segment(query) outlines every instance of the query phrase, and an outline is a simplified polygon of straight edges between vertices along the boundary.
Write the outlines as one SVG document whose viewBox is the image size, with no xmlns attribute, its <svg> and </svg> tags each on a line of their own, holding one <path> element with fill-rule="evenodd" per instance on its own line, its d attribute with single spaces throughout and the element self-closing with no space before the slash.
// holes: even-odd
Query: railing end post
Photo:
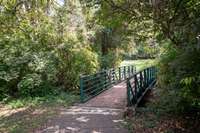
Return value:
<svg viewBox="0 0 200 133">
<path fill-rule="evenodd" d="M 80 75 L 80 100 L 83 104 L 84 101 L 84 97 L 83 88 L 83 75 Z"/>
</svg>

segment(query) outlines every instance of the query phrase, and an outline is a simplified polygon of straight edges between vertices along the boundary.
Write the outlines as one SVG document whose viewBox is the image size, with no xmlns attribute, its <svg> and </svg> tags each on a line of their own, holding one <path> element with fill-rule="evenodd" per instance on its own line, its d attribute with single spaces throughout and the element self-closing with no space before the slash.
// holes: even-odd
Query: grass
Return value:
<svg viewBox="0 0 200 133">
<path fill-rule="evenodd" d="M 61 104 L 65 105 L 65 104 L 67 105 L 74 102 L 75 99 L 78 99 L 76 95 L 71 93 L 69 93 L 61 92 L 60 94 L 56 94 L 48 95 L 41 97 L 30 97 L 15 99 L 7 100 L 3 102 L 5 106 L 9 107 L 7 108 L 15 109 L 24 107 L 33 106 L 31 107 L 38 106 L 46 104 L 51 105 L 57 104 L 61 105 Z"/>
<path fill-rule="evenodd" d="M 158 62 L 154 59 L 143 59 L 141 60 L 124 60 L 120 65 L 120 66 L 135 65 L 137 70 L 138 71 L 150 66 L 154 65 Z"/>
<path fill-rule="evenodd" d="M 42 97 L 29 98 L 19 99 L 15 99 L 4 102 L 6 103 L 0 104 L 0 132 L 9 133 L 21 133 L 34 132 L 34 129 L 36 129 L 42 125 L 48 120 L 54 117 L 59 114 L 59 109 L 72 105 L 75 102 L 79 100 L 77 95 L 62 92 L 62 93 L 55 95 L 49 95 Z"/>
</svg>

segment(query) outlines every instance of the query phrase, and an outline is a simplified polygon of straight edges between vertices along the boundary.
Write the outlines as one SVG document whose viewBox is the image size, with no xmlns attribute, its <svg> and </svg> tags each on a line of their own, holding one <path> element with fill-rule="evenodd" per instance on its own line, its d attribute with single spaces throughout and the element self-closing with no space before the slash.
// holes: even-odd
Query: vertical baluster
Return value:
<svg viewBox="0 0 200 133">
<path fill-rule="evenodd" d="M 113 67 L 113 82 L 114 84 L 116 80 L 115 73 L 115 69 Z"/>
<path fill-rule="evenodd" d="M 135 88 L 134 86 L 135 91 L 134 89 L 135 94 L 135 98 L 137 102 L 138 94 L 138 85 L 137 78 L 137 74 L 135 74 L 134 76 L 134 80 Z"/>
<path fill-rule="evenodd" d="M 147 72 L 148 74 L 147 78 L 148 76 L 147 81 L 148 86 L 149 85 L 150 79 L 150 69 L 148 67 Z"/>
<path fill-rule="evenodd" d="M 153 79 L 153 67 L 151 67 L 151 83 Z"/>
<path fill-rule="evenodd" d="M 119 81 L 121 81 L 121 67 L 119 67 Z"/>
<path fill-rule="evenodd" d="M 153 73 L 153 77 L 155 81 L 155 68 L 154 66 Z"/>
<path fill-rule="evenodd" d="M 131 66 L 131 77 L 133 74 L 133 66 Z"/>
<path fill-rule="evenodd" d="M 115 80 L 114 75 L 114 69 L 112 67 L 112 84 L 113 84 Z"/>
<path fill-rule="evenodd" d="M 152 82 L 154 79 L 154 68 L 152 66 Z"/>
<path fill-rule="evenodd" d="M 142 94 L 143 90 L 143 76 L 142 78 L 143 74 L 142 76 L 142 70 L 140 73 L 140 90 Z"/>
<path fill-rule="evenodd" d="M 151 69 L 150 74 L 150 80 L 151 78 L 150 82 L 152 82 L 152 75 L 153 77 L 152 73 L 153 75 L 152 71 L 153 73 L 152 69 L 153 70 L 151 66 L 150 71 Z"/>
<path fill-rule="evenodd" d="M 124 81 L 126 78 L 126 66 L 124 66 Z"/>
<path fill-rule="evenodd" d="M 149 82 L 151 82 L 151 74 L 152 70 L 150 66 L 149 71 Z"/>
<path fill-rule="evenodd" d="M 80 76 L 80 98 L 81 102 L 84 102 L 84 98 L 83 85 L 83 78 L 84 77 Z"/>
<path fill-rule="evenodd" d="M 130 66 L 128 66 L 128 77 L 130 77 Z"/>
<path fill-rule="evenodd" d="M 152 76 L 152 68 L 150 68 L 150 82 L 151 84 Z"/>
<path fill-rule="evenodd" d="M 144 69 L 144 86 L 146 89 L 147 85 L 147 77 L 146 73 L 147 69 Z"/>
</svg>

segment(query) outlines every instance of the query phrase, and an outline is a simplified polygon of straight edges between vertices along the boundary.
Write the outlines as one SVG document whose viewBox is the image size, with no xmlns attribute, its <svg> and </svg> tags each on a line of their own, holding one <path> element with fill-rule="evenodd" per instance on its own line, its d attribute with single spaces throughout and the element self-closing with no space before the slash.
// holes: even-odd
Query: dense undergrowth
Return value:
<svg viewBox="0 0 200 133">
<path fill-rule="evenodd" d="M 167 133 L 199 133 L 200 129 L 200 114 L 188 113 L 185 112 L 184 114 L 176 112 L 175 114 L 174 109 L 173 107 L 169 108 L 171 104 L 170 103 L 166 101 L 169 97 L 163 96 L 164 90 L 160 88 L 157 87 L 152 90 L 146 94 L 146 96 L 142 101 L 139 106 L 136 110 L 136 113 L 133 115 L 129 114 L 129 117 L 126 118 L 127 124 L 125 125 L 129 130 L 130 132 L 145 133 L 150 133 L 154 132 L 156 133 L 160 132 Z"/>
<path fill-rule="evenodd" d="M 168 110 L 170 110 L 178 112 L 188 112 L 199 113 L 200 111 L 200 70 L 199 66 L 200 62 L 200 50 L 195 46 L 192 47 L 194 48 L 187 48 L 183 50 L 179 50 L 169 47 L 167 52 L 162 55 L 161 58 L 159 65 L 158 82 L 158 83 L 162 89 L 163 87 L 163 93 L 162 93 L 165 100 L 165 105 L 167 106 Z"/>
</svg>

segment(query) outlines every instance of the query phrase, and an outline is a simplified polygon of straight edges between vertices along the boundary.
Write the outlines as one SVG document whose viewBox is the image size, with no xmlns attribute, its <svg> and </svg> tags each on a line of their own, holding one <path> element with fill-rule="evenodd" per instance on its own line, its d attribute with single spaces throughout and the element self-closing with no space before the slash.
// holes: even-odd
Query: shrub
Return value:
<svg viewBox="0 0 200 133">
<path fill-rule="evenodd" d="M 166 98 L 163 99 L 166 104 L 166 108 L 170 108 L 179 111 L 184 111 L 199 110 L 200 108 L 200 79 L 200 70 L 199 66 L 200 62 L 200 52 L 198 49 L 194 48 L 192 49 L 190 48 L 182 50 L 176 50 L 172 48 L 169 48 L 167 52 L 163 55 L 161 57 L 159 75 L 158 80 L 160 87 L 164 89 L 164 94 L 162 95 Z"/>
<path fill-rule="evenodd" d="M 119 54 L 114 50 L 115 51 L 109 51 L 105 56 L 104 54 L 101 58 L 101 67 L 104 68 L 113 68 L 117 66 L 119 66 L 120 62 L 121 62 L 121 58 Z"/>
</svg>

